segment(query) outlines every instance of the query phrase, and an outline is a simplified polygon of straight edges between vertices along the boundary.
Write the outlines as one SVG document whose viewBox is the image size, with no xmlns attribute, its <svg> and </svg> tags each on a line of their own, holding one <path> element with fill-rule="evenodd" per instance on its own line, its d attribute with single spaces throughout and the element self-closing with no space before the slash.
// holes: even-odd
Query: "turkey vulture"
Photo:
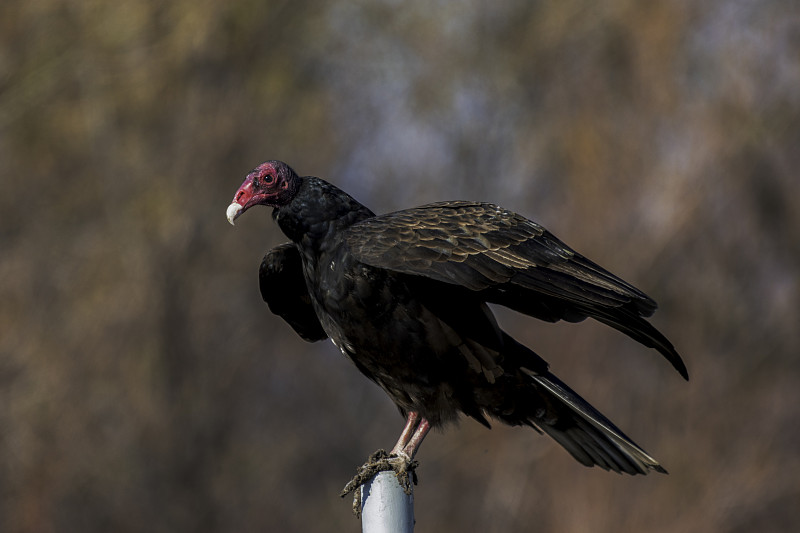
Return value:
<svg viewBox="0 0 800 533">
<path fill-rule="evenodd" d="M 441 202 L 378 216 L 340 189 L 318 177 L 301 177 L 282 161 L 266 161 L 249 173 L 226 211 L 231 224 L 250 207 L 261 204 L 273 207 L 272 217 L 290 241 L 267 252 L 260 268 L 260 292 L 273 313 L 282 316 L 305 341 L 331 340 L 354 365 L 388 394 L 407 421 L 391 456 L 409 463 L 429 430 L 455 420 L 462 413 L 489 427 L 488 417 L 513 426 L 526 425 L 551 436 L 582 464 L 630 474 L 667 471 L 609 420 L 549 371 L 547 362 L 499 328 L 487 303 L 498 304 L 542 320 L 578 322 L 589 316 L 660 352 L 686 380 L 687 369 L 671 342 L 644 319 L 654 312 L 657 304 L 638 289 L 571 249 L 539 224 L 491 203 L 460 201 Z"/>
</svg>

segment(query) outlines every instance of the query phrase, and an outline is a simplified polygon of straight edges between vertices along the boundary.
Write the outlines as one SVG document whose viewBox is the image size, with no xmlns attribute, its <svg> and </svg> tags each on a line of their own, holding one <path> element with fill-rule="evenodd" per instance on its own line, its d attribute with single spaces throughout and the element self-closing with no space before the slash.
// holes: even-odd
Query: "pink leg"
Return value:
<svg viewBox="0 0 800 533">
<path fill-rule="evenodd" d="M 374 476 L 378 472 L 390 470 L 395 472 L 402 485 L 410 495 L 410 482 L 416 477 L 413 473 L 416 465 L 412 460 L 417 452 L 420 445 L 431 428 L 430 422 L 425 418 L 421 418 L 417 412 L 409 412 L 407 416 L 407 422 L 397 442 L 387 458 L 384 450 L 380 450 L 371 456 L 367 463 L 360 467 L 357 474 L 345 487 L 341 495 L 344 496 L 354 491 Z"/>
<path fill-rule="evenodd" d="M 430 424 L 424 417 L 420 421 L 418 426 L 413 435 L 404 447 L 402 451 L 412 460 L 415 455 L 419 447 L 431 428 Z"/>
<path fill-rule="evenodd" d="M 398 455 L 405 447 L 408 443 L 417 425 L 419 417 L 418 412 L 409 412 L 407 416 L 407 422 L 397 442 L 389 454 Z"/>
</svg>

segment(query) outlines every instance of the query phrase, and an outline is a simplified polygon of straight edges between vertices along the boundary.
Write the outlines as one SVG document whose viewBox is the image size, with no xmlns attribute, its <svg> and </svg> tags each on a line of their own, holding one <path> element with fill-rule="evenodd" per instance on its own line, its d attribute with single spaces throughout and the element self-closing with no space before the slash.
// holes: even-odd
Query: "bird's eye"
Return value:
<svg viewBox="0 0 800 533">
<path fill-rule="evenodd" d="M 267 174 L 264 178 L 264 182 L 268 185 L 273 183 L 274 179 L 274 176 Z"/>
</svg>

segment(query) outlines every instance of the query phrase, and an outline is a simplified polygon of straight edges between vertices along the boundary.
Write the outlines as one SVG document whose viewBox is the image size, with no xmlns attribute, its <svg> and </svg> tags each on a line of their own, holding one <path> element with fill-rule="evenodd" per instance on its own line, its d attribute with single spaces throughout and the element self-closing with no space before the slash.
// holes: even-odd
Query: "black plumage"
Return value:
<svg viewBox="0 0 800 533">
<path fill-rule="evenodd" d="M 311 303 L 311 299 L 305 284 L 300 255 L 294 243 L 286 243 L 274 248 L 265 254 L 259 269 L 259 286 L 262 297 L 272 312 L 282 317 L 303 339 L 312 342 L 326 339 L 327 335 L 318 320 Z"/>
<path fill-rule="evenodd" d="M 633 474 L 664 469 L 587 402 L 548 371 L 548 363 L 500 329 L 486 303 L 496 303 L 546 321 L 596 319 L 659 351 L 688 380 L 687 370 L 672 344 L 645 319 L 656 310 L 656 303 L 645 294 L 568 247 L 540 225 L 494 204 L 461 201 L 443 202 L 377 216 L 340 189 L 316 177 L 300 177 L 286 164 L 271 160 L 254 169 L 245 179 L 227 213 L 231 222 L 252 205 L 272 205 L 273 217 L 290 241 L 268 252 L 260 268 L 260 289 L 271 310 L 285 319 L 303 339 L 314 341 L 329 337 L 361 372 L 385 390 L 409 421 L 393 452 L 406 458 L 412 457 L 429 429 L 456 419 L 461 412 L 489 427 L 488 417 L 512 425 L 528 425 L 551 436 L 583 464 Z"/>
</svg>

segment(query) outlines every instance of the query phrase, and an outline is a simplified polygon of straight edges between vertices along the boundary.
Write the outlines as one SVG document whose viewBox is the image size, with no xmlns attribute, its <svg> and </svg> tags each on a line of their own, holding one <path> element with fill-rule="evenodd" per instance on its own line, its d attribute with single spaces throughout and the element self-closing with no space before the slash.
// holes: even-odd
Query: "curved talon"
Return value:
<svg viewBox="0 0 800 533">
<path fill-rule="evenodd" d="M 412 493 L 412 483 L 416 485 L 418 480 L 415 470 L 418 466 L 418 461 L 413 461 L 405 452 L 389 453 L 380 448 L 368 458 L 367 462 L 358 468 L 356 474 L 345 486 L 339 495 L 343 498 L 354 492 L 353 510 L 356 516 L 360 517 L 360 496 L 357 490 L 380 472 L 387 471 L 394 471 L 399 483 L 407 495 Z"/>
</svg>

